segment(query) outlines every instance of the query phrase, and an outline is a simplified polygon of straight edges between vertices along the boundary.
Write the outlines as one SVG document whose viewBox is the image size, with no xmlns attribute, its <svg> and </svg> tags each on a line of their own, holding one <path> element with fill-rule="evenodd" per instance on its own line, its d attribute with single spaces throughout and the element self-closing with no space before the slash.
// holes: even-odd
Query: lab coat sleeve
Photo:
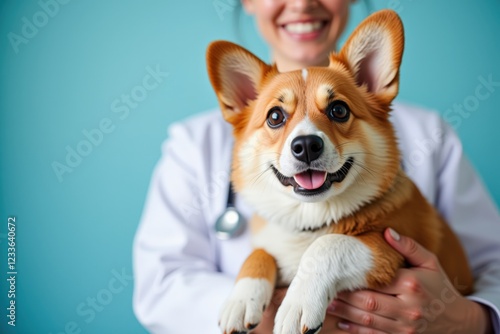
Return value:
<svg viewBox="0 0 500 334">
<path fill-rule="evenodd" d="M 216 258 L 216 248 L 213 233 L 209 233 L 203 212 L 196 200 L 203 178 L 202 171 L 204 167 L 203 157 L 207 155 L 202 149 L 211 145 L 194 142 L 192 130 L 180 123 L 171 127 L 169 139 L 164 143 L 163 156 L 155 168 L 141 221 L 134 240 L 133 255 L 135 285 L 133 300 L 134 311 L 139 321 L 152 333 L 220 333 L 217 325 L 218 313 L 233 284 L 234 279 L 218 272 Z"/>
<path fill-rule="evenodd" d="M 466 250 L 475 279 L 475 292 L 468 298 L 484 305 L 490 310 L 496 334 L 500 332 L 500 217 L 497 209 L 480 179 L 463 153 L 461 143 L 454 131 L 442 122 L 443 140 L 438 160 L 438 182 L 437 207 L 459 236 Z"/>
</svg>

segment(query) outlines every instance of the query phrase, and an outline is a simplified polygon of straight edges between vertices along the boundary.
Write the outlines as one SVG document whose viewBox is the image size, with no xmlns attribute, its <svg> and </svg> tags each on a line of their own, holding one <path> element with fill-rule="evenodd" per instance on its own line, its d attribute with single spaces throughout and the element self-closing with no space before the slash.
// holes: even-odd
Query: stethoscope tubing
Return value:
<svg viewBox="0 0 500 334">
<path fill-rule="evenodd" d="M 235 193 L 233 187 L 232 182 L 229 182 L 227 199 L 225 208 L 221 215 L 217 219 L 214 227 L 216 234 L 217 238 L 221 240 L 226 240 L 231 239 L 240 235 L 243 231 L 246 224 L 245 220 L 239 211 L 235 208 Z"/>
</svg>

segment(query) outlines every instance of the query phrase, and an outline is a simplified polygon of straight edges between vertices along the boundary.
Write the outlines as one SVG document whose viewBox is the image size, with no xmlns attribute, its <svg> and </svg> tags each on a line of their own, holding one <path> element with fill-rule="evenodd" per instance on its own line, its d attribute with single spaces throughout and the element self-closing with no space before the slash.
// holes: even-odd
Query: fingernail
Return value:
<svg viewBox="0 0 500 334">
<path fill-rule="evenodd" d="M 394 240 L 398 241 L 400 240 L 400 236 L 394 229 L 390 228 L 389 227 L 389 232 L 391 236 Z"/>
<path fill-rule="evenodd" d="M 343 322 L 339 322 L 338 324 L 338 328 L 343 330 L 347 330 L 349 329 L 349 325 L 348 324 Z"/>
<path fill-rule="evenodd" d="M 333 305 L 329 305 L 327 309 L 327 312 L 332 313 L 335 311 L 335 306 Z"/>
</svg>

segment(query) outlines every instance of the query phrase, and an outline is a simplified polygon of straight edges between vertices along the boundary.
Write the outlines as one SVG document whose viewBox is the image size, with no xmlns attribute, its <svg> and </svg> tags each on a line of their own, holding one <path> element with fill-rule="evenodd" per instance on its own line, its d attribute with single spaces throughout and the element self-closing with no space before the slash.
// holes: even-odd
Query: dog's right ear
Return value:
<svg viewBox="0 0 500 334">
<path fill-rule="evenodd" d="M 239 118 L 244 108 L 257 97 L 257 92 L 267 72 L 273 68 L 262 61 L 254 55 L 245 49 L 233 43 L 225 41 L 215 41 L 208 46 L 206 58 L 209 77 L 218 99 L 224 117 L 229 123 L 234 124 Z"/>
</svg>

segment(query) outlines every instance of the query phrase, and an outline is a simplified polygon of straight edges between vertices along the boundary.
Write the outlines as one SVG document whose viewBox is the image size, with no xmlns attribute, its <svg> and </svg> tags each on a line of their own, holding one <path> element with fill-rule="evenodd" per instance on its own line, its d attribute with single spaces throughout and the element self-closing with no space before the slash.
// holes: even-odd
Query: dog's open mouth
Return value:
<svg viewBox="0 0 500 334">
<path fill-rule="evenodd" d="M 280 182 L 285 186 L 291 186 L 294 188 L 294 192 L 298 194 L 309 196 L 317 195 L 329 189 L 335 182 L 339 183 L 343 181 L 347 175 L 354 162 L 354 158 L 349 157 L 339 170 L 333 173 L 328 173 L 325 171 L 312 170 L 310 169 L 290 177 L 285 176 L 278 171 L 273 165 L 271 167 Z"/>
</svg>

